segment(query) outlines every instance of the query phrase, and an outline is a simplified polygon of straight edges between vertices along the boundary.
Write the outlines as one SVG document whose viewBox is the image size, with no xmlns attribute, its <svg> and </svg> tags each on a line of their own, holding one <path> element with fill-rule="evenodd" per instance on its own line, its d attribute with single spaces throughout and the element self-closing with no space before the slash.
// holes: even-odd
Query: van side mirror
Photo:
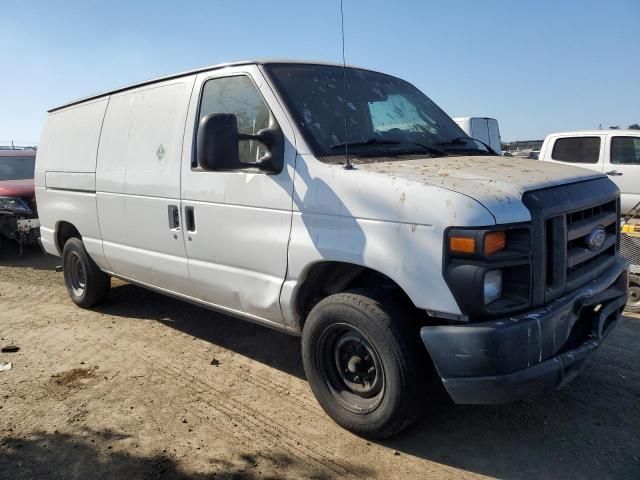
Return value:
<svg viewBox="0 0 640 480">
<path fill-rule="evenodd" d="M 202 118 L 199 125 L 197 137 L 197 163 L 203 170 L 238 170 L 248 168 L 258 168 L 269 173 L 278 173 L 282 170 L 284 159 L 284 136 L 272 117 L 269 128 L 261 130 L 255 134 L 239 134 L 236 114 L 226 113 L 212 113 Z M 254 140 L 263 143 L 267 150 L 266 154 L 255 162 L 242 162 L 239 158 L 239 141 Z"/>
</svg>

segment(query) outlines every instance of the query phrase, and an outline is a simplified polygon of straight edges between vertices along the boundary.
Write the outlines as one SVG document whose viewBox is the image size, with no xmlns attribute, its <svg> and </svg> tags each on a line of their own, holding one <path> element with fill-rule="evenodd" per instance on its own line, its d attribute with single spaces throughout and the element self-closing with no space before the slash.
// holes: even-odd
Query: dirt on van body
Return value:
<svg viewBox="0 0 640 480">
<path fill-rule="evenodd" d="M 0 478 L 22 479 L 39 478 L 191 478 L 195 479 L 332 478 L 427 479 L 497 477 L 506 479 L 533 478 L 640 478 L 640 318 L 627 315 L 578 378 L 564 390 L 503 406 L 456 406 L 445 400 L 426 404 L 422 420 L 391 440 L 371 443 L 336 426 L 320 409 L 303 376 L 298 339 L 114 281 L 111 302 L 93 311 L 80 310 L 69 300 L 61 275 L 53 270 L 58 260 L 31 249 L 21 256 L 7 248 L 0 259 L 0 345 L 19 345 L 19 352 L 0 354 L 0 361 L 12 361 L 13 369 L 0 372 Z"/>
</svg>

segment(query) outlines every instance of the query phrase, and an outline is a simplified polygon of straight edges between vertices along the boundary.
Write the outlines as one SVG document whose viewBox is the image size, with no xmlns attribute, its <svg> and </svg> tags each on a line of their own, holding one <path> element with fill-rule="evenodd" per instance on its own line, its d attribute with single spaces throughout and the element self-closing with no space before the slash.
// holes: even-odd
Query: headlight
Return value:
<svg viewBox="0 0 640 480">
<path fill-rule="evenodd" d="M 484 301 L 485 305 L 489 304 L 498 299 L 502 296 L 502 274 L 501 270 L 491 270 L 486 272 L 484 280 Z"/>
<path fill-rule="evenodd" d="M 7 210 L 12 212 L 23 213 L 31 213 L 31 209 L 29 207 L 22 199 L 14 197 L 0 197 L 0 210 Z"/>
<path fill-rule="evenodd" d="M 482 320 L 525 309 L 531 304 L 533 279 L 532 274 L 532 229 L 529 223 L 512 224 L 481 227 L 452 227 L 445 232 L 444 264 L 444 277 L 463 314 L 474 320 Z"/>
</svg>

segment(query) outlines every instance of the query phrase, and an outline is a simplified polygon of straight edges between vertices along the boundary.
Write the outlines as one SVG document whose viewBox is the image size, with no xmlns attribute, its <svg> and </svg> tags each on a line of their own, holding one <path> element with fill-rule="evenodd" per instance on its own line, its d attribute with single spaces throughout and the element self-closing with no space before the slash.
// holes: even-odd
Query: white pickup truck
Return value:
<svg viewBox="0 0 640 480">
<path fill-rule="evenodd" d="M 540 151 L 539 160 L 544 161 L 569 164 L 586 168 L 603 173 L 610 177 L 620 189 L 622 213 L 627 213 L 640 202 L 640 130 L 614 130 L 599 130 L 556 133 L 548 135 L 545 139 Z"/>
<path fill-rule="evenodd" d="M 520 398 L 536 390 L 557 388 L 569 382 L 618 321 L 627 297 L 628 263 L 618 256 L 619 190 L 603 173 L 551 163 L 539 163 L 496 156 L 468 137 L 435 103 L 406 81 L 366 69 L 328 64 L 289 62 L 242 62 L 198 69 L 96 95 L 49 111 L 36 161 L 36 194 L 40 212 L 42 245 L 50 254 L 62 256 L 65 282 L 72 300 L 85 309 L 107 300 L 111 276 L 302 337 L 302 360 L 311 388 L 325 411 L 343 427 L 370 437 L 392 436 L 415 418 L 435 391 L 424 366 L 432 365 L 453 400 L 459 403 L 498 403 Z"/>
</svg>

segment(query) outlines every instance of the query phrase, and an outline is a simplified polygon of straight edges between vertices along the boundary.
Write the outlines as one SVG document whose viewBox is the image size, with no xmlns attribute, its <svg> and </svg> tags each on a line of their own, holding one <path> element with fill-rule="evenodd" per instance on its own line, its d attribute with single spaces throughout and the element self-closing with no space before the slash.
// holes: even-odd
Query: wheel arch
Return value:
<svg viewBox="0 0 640 480">
<path fill-rule="evenodd" d="M 65 221 L 60 221 L 56 223 L 55 234 L 56 249 L 57 249 L 60 255 L 62 255 L 65 243 L 71 238 L 78 238 L 82 241 L 82 236 L 77 228 L 72 223 Z"/>
<path fill-rule="evenodd" d="M 398 283 L 388 276 L 372 268 L 348 262 L 340 261 L 321 260 L 308 266 L 294 294 L 294 305 L 297 327 L 301 332 L 308 314 L 315 305 L 323 299 L 331 295 L 353 289 L 374 289 L 387 291 L 406 307 L 414 309 L 424 315 L 423 311 L 416 308 L 408 295 Z"/>
</svg>

